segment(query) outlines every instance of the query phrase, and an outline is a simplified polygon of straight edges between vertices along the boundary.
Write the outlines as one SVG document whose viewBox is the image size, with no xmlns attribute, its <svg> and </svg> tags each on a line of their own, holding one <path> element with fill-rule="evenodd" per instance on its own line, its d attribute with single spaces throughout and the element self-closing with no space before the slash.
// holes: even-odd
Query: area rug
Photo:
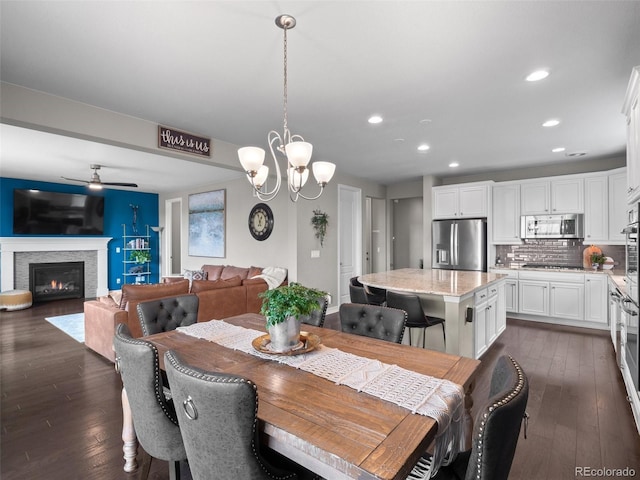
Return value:
<svg viewBox="0 0 640 480">
<path fill-rule="evenodd" d="M 45 318 L 45 320 L 65 333 L 70 336 L 75 340 L 81 343 L 84 343 L 84 313 L 75 313 L 66 315 Z"/>
</svg>

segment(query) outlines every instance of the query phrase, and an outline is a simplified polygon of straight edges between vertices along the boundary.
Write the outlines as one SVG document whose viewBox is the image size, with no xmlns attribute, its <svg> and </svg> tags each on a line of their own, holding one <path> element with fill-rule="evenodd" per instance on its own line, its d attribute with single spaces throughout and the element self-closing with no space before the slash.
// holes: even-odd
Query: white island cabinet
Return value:
<svg viewBox="0 0 640 480">
<path fill-rule="evenodd" d="M 412 269 L 399 269 L 390 271 L 363 275 L 358 278 L 363 284 L 388 290 L 414 294 L 421 298 L 426 313 L 435 316 L 443 317 L 445 321 L 446 343 L 446 352 L 478 359 L 491 345 L 506 328 L 506 314 L 504 294 L 505 275 L 491 273 L 450 270 Z"/>
</svg>

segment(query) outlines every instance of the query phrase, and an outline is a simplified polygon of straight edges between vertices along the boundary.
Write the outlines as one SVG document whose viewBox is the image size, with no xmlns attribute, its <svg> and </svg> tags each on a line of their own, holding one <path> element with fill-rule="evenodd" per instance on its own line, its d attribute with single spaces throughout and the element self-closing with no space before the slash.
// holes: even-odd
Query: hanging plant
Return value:
<svg viewBox="0 0 640 480">
<path fill-rule="evenodd" d="M 329 216 L 324 212 L 318 209 L 313 211 L 313 215 L 311 219 L 311 223 L 315 231 L 315 237 L 319 239 L 322 247 L 323 245 L 324 237 L 325 237 L 328 224 L 328 220 Z"/>
</svg>

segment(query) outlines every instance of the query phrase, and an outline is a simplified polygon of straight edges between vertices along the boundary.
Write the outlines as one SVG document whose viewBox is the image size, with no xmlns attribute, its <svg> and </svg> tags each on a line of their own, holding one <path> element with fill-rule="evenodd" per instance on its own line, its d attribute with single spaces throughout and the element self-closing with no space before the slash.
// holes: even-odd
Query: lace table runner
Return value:
<svg viewBox="0 0 640 480">
<path fill-rule="evenodd" d="M 284 364 L 308 372 L 339 384 L 344 385 L 408 409 L 413 413 L 429 416 L 437 421 L 438 427 L 432 466 L 432 476 L 437 471 L 440 465 L 446 465 L 464 446 L 464 393 L 461 386 L 449 381 L 425 375 L 375 360 L 355 355 L 322 345 L 310 352 L 294 356 L 265 354 L 253 348 L 252 341 L 265 333 L 263 332 L 234 325 L 218 320 L 214 320 L 177 328 L 182 333 L 213 342 L 225 347 Z"/>
</svg>

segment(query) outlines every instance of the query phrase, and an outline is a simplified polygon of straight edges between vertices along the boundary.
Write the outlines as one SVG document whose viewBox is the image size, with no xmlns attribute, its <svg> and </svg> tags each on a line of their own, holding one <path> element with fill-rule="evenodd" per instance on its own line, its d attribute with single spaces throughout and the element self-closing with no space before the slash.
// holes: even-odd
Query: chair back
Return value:
<svg viewBox="0 0 640 480">
<path fill-rule="evenodd" d="M 142 302 L 137 305 L 138 315 L 144 336 L 174 330 L 181 326 L 187 326 L 196 323 L 197 319 L 199 303 L 199 297 L 194 294 L 189 294 L 172 297 L 169 297 Z"/>
<path fill-rule="evenodd" d="M 349 287 L 350 295 L 350 299 L 352 303 L 363 304 L 368 304 L 368 299 L 364 287 L 360 286 L 354 285 L 350 283 Z"/>
<path fill-rule="evenodd" d="M 387 306 L 393 308 L 404 310 L 407 314 L 407 327 L 427 327 L 428 325 L 419 297 L 415 295 L 399 293 L 391 291 L 387 291 Z"/>
<path fill-rule="evenodd" d="M 139 442 L 146 452 L 153 457 L 168 461 L 185 460 L 187 457 L 173 403 L 165 398 L 163 391 L 163 382 L 160 372 L 158 352 L 154 345 L 144 340 L 131 338 L 129 328 L 122 323 L 117 326 L 113 341 L 116 357 L 115 361 L 116 367 L 122 378 L 131 410 L 136 433 Z"/>
<path fill-rule="evenodd" d="M 319 327 L 323 327 L 326 315 L 328 305 L 328 301 L 326 297 L 323 296 L 318 298 L 318 302 L 319 308 L 313 311 L 310 315 L 300 316 L 299 320 L 302 323 Z"/>
<path fill-rule="evenodd" d="M 492 375 L 489 399 L 478 412 L 476 419 L 473 433 L 471 454 L 467 468 L 465 479 L 496 480 L 507 480 L 515 452 L 527 403 L 529 390 L 528 379 L 520 365 L 511 356 L 503 355 L 498 359 Z"/>
<path fill-rule="evenodd" d="M 350 333 L 393 342 L 401 344 L 406 321 L 406 313 L 401 310 L 382 306 L 374 305 L 350 303 L 340 305 L 339 314 L 342 332 Z"/>
<path fill-rule="evenodd" d="M 185 364 L 175 352 L 170 351 L 165 354 L 165 367 L 177 408 L 177 414 L 180 424 L 191 472 L 194 479 L 256 479 L 295 478 L 295 474 L 279 471 L 265 461 L 259 452 L 259 440 L 257 422 L 258 396 L 256 386 L 250 381 L 239 376 L 205 371 Z"/>
</svg>

